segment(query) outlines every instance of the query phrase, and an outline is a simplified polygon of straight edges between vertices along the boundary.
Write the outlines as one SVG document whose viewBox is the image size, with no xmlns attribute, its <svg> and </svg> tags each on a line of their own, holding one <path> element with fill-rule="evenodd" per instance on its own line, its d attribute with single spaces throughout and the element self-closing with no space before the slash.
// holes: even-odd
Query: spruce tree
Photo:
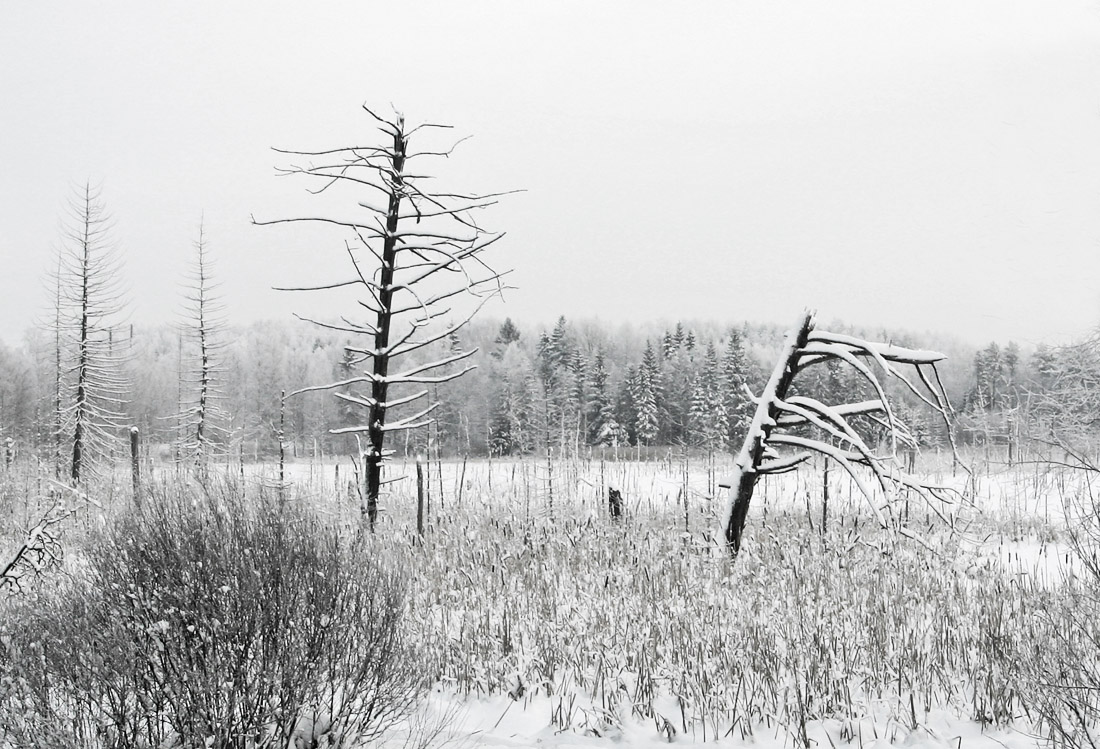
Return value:
<svg viewBox="0 0 1100 749">
<path fill-rule="evenodd" d="M 721 367 L 722 371 L 721 385 L 723 393 L 723 401 L 729 425 L 727 432 L 730 444 L 736 444 L 744 432 L 750 417 L 751 402 L 746 391 L 751 371 L 749 359 L 745 350 L 741 333 L 734 328 L 728 332 L 727 342 Z"/>
<path fill-rule="evenodd" d="M 634 391 L 632 395 L 636 412 L 636 430 L 638 443 L 644 445 L 653 445 L 660 431 L 661 421 L 660 409 L 663 392 L 663 381 L 659 364 L 651 342 L 647 342 L 642 362 L 637 371 Z"/>
</svg>

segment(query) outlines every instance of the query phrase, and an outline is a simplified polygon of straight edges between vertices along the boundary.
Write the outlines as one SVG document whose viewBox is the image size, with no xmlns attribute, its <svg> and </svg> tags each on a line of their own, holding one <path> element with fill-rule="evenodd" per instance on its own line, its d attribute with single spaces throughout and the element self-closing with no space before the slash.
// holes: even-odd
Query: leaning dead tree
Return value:
<svg viewBox="0 0 1100 749">
<path fill-rule="evenodd" d="M 350 235 L 343 245 L 351 267 L 348 277 L 325 284 L 284 288 L 289 291 L 352 290 L 360 316 L 341 316 L 338 321 L 299 318 L 356 337 L 345 348 L 348 366 L 359 373 L 342 380 L 295 391 L 333 390 L 336 397 L 361 409 L 365 417 L 357 424 L 331 429 L 332 434 L 354 434 L 359 442 L 363 471 L 362 512 L 372 531 L 376 522 L 384 461 L 393 451 L 386 448 L 386 434 L 428 425 L 438 403 L 428 400 L 430 386 L 456 379 L 475 367 L 467 361 L 478 349 L 451 351 L 431 357 L 434 345 L 464 326 L 489 299 L 503 292 L 502 275 L 484 260 L 483 252 L 504 235 L 483 231 L 474 214 L 492 205 L 501 194 L 483 195 L 433 191 L 420 163 L 435 157 L 448 157 L 454 148 L 414 150 L 409 146 L 414 135 L 450 127 L 431 123 L 409 127 L 400 113 L 386 119 L 363 106 L 384 136 L 381 144 L 345 147 L 319 151 L 275 151 L 306 162 L 280 170 L 282 174 L 303 176 L 316 183 L 315 194 L 342 189 L 352 190 L 357 212 L 341 217 L 313 216 L 253 222 L 259 225 L 302 222 L 340 227 Z M 390 420 L 392 409 L 401 409 L 399 417 Z"/>
<path fill-rule="evenodd" d="M 894 379 L 942 418 L 954 453 L 955 447 L 950 428 L 950 406 L 935 365 L 947 357 L 937 352 L 915 350 L 814 329 L 813 313 L 807 312 L 786 337 L 784 348 L 769 379 L 756 401 L 757 407 L 736 460 L 734 474 L 727 485 L 731 491 L 724 535 L 731 554 L 740 552 L 743 532 L 756 483 L 760 477 L 792 470 L 816 453 L 834 461 L 850 475 L 882 527 L 893 527 L 908 535 L 895 515 L 893 501 L 901 491 L 915 491 L 942 518 L 950 520 L 942 507 L 960 499 L 956 489 L 920 481 L 901 470 L 898 447 L 917 448 L 916 440 L 887 398 L 885 378 Z M 849 366 L 877 397 L 862 402 L 828 404 L 812 397 L 790 394 L 797 376 L 806 369 L 835 361 Z M 886 436 L 882 446 L 856 428 L 857 416 Z"/>
</svg>

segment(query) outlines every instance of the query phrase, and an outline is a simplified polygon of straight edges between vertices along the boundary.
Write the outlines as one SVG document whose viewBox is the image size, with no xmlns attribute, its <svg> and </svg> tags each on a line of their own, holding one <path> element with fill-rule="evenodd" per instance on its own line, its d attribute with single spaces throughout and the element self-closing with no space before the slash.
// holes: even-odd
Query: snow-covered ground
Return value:
<svg viewBox="0 0 1100 749">
<path fill-rule="evenodd" d="M 496 572 L 456 571 L 441 561 L 418 572 L 427 588 L 427 625 L 443 633 L 432 653 L 465 670 L 463 690 L 445 680 L 424 709 L 415 736 L 432 735 L 432 747 L 639 747 L 716 742 L 723 746 L 799 747 L 884 746 L 1013 749 L 1040 745 L 1028 719 L 973 721 L 979 708 L 974 689 L 989 688 L 989 700 L 1001 699 L 990 677 L 937 654 L 936 646 L 893 641 L 934 636 L 917 628 L 878 639 L 860 630 L 860 613 L 839 614 L 815 600 L 809 625 L 842 621 L 852 633 L 829 633 L 838 644 L 851 636 L 900 648 L 892 657 L 931 658 L 928 668 L 957 669 L 974 683 L 940 686 L 931 703 L 901 687 L 893 693 L 871 674 L 840 674 L 855 685 L 847 703 L 851 717 L 792 720 L 791 697 L 782 698 L 783 718 L 759 713 L 750 727 L 741 721 L 732 726 L 674 695 L 675 669 L 653 667 L 662 683 L 636 711 L 593 697 L 585 674 L 550 685 L 564 666 L 531 663 L 534 651 L 559 653 L 577 669 L 601 658 L 579 650 L 609 648 L 605 662 L 621 664 L 634 657 L 630 644 L 595 630 L 601 614 L 585 607 L 623 604 L 623 598 L 587 594 L 585 584 L 642 590 L 642 574 L 668 586 L 639 608 L 606 613 L 617 632 L 665 631 L 614 621 L 614 616 L 653 616 L 652 606 L 672 607 L 657 616 L 684 617 L 679 595 L 704 612 L 729 609 L 714 620 L 724 627 L 738 620 L 738 594 L 715 590 L 723 572 L 700 581 L 698 571 L 722 558 L 719 529 L 726 496 L 716 485 L 729 474 L 729 456 L 714 464 L 671 454 L 663 461 L 446 460 L 425 465 L 438 552 L 456 564 L 491 566 Z M 994 576 L 1003 576 L 1012 591 L 1053 590 L 1086 572 L 1070 547 L 1067 530 L 1091 507 L 1089 487 L 1074 475 L 1031 467 L 983 466 L 972 478 L 942 462 L 926 470 L 926 478 L 967 491 L 967 500 L 937 510 L 956 521 L 953 533 L 917 499 L 894 506 L 937 555 L 950 548 L 951 560 L 913 575 L 959 575 L 957 586 L 922 579 L 920 590 L 957 592 L 975 598 L 950 603 L 953 616 L 982 618 L 982 622 L 957 620 L 958 635 L 981 648 L 1014 626 L 1012 611 L 999 615 L 979 588 Z M 822 595 L 829 583 L 799 583 L 797 536 L 782 527 L 794 521 L 808 526 L 815 540 L 823 522 L 858 551 L 858 536 L 875 532 L 866 500 L 835 466 L 828 476 L 828 512 L 822 507 L 826 488 L 821 464 L 760 482 L 750 515 L 749 557 L 730 575 L 740 586 L 757 584 L 740 576 L 759 548 L 762 560 L 782 559 L 788 547 L 794 554 L 792 573 L 775 575 L 776 585 L 809 585 L 805 595 Z M 357 513 L 353 466 L 348 460 L 321 465 L 302 461 L 285 466 L 292 497 L 354 521 Z M 756 623 L 763 653 L 781 654 L 807 636 L 802 624 L 768 617 L 801 617 L 796 590 L 778 590 L 774 607 L 755 590 L 753 607 L 766 600 Z M 415 526 L 415 464 L 395 460 L 388 477 L 402 477 L 382 500 L 382 530 L 384 534 L 409 538 Z M 607 517 L 607 488 L 620 489 L 637 539 L 605 557 L 588 531 Z M 899 614 L 888 607 L 918 607 L 931 627 L 944 623 L 934 600 L 909 602 L 903 570 L 884 556 L 883 567 L 902 577 L 878 583 L 877 593 L 893 601 L 874 614 L 885 624 Z M 874 569 L 874 553 L 866 552 L 854 579 L 842 550 L 817 551 L 815 559 L 836 565 L 832 572 L 859 586 Z M 543 681 L 513 699 L 500 684 L 509 668 L 523 676 L 544 671 Z M 511 595 L 531 618 L 531 597 L 546 597 L 545 621 L 508 622 Z M 681 676 L 698 681 L 707 673 L 729 673 L 729 665 L 710 652 L 699 655 L 699 674 Z M 246 465 L 246 481 L 277 487 L 276 466 Z M 550 551 L 530 551 L 507 533 L 531 528 Z M 708 626 L 684 623 L 687 646 L 703 646 Z M 769 688 L 788 689 L 798 685 L 798 671 L 785 665 L 773 671 L 786 681 Z M 510 653 L 511 666 L 483 662 L 495 652 Z M 898 678 L 914 678 L 920 663 L 897 666 Z M 569 581 L 560 591 L 525 590 L 524 585 L 557 586 Z M 646 565 L 628 557 L 649 552 L 660 554 Z M 905 559 L 922 566 L 921 549 L 909 549 Z M 854 693 L 869 677 L 876 685 L 863 693 Z M 503 647 L 510 625 L 517 642 Z M 532 572 L 531 563 L 561 566 Z M 863 653 L 849 662 L 876 662 Z M 570 556 L 572 546 L 593 558 Z M 731 637 L 728 629 L 712 636 Z"/>
<path fill-rule="evenodd" d="M 522 749 L 542 747 L 562 749 L 605 749 L 609 747 L 629 747 L 633 749 L 654 749 L 676 745 L 704 744 L 717 747 L 768 749 L 798 749 L 800 740 L 778 725 L 757 727 L 750 736 L 735 730 L 718 737 L 683 731 L 676 723 L 677 709 L 670 703 L 667 725 L 664 720 L 647 720 L 618 716 L 612 723 L 574 704 L 577 720 L 571 728 L 561 729 L 556 720 L 559 713 L 558 700 L 542 696 L 515 700 L 506 695 L 463 700 L 437 692 L 413 722 L 417 730 L 392 741 L 394 746 L 431 735 L 430 747 L 462 749 Z M 858 747 L 862 749 L 882 749 L 899 746 L 908 749 L 1032 749 L 1043 744 L 1038 738 L 1015 729 L 991 729 L 973 721 L 961 720 L 944 710 L 932 710 L 914 727 L 891 721 L 827 719 L 806 724 L 806 737 L 814 747 Z"/>
</svg>

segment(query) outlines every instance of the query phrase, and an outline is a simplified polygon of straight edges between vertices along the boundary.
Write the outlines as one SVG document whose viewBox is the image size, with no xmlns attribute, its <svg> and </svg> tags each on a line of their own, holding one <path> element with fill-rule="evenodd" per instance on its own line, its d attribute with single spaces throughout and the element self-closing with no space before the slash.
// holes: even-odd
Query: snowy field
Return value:
<svg viewBox="0 0 1100 749">
<path fill-rule="evenodd" d="M 411 572 L 410 627 L 437 681 L 437 690 L 418 718 L 418 736 L 431 724 L 432 747 L 647 746 L 712 742 L 732 746 L 1036 747 L 1051 732 L 1034 706 L 1049 705 L 1043 670 L 1059 658 L 1079 659 L 1081 642 L 1056 634 L 1076 624 L 1078 593 L 1091 582 L 1068 538 L 1090 506 L 1089 487 L 1079 476 L 1041 467 L 979 466 L 966 501 L 932 511 L 917 498 L 897 498 L 893 510 L 913 533 L 913 539 L 876 528 L 865 500 L 840 470 L 829 473 L 827 511 L 822 464 L 760 482 L 750 515 L 744 551 L 732 565 L 719 538 L 729 457 L 713 462 L 670 455 L 662 461 L 568 460 L 447 460 L 425 464 L 427 527 L 423 540 L 416 542 L 416 471 L 413 462 L 394 462 L 389 486 L 374 543 Z M 286 466 L 287 498 L 355 523 L 359 516 L 352 464 L 299 462 Z M 923 468 L 925 477 L 966 489 L 967 475 L 934 455 Z M 277 493 L 277 466 L 229 467 Z M 609 486 L 623 492 L 627 519 L 614 523 L 606 510 Z M 1034 642 L 1050 642 L 1050 650 L 1030 662 Z"/>
</svg>

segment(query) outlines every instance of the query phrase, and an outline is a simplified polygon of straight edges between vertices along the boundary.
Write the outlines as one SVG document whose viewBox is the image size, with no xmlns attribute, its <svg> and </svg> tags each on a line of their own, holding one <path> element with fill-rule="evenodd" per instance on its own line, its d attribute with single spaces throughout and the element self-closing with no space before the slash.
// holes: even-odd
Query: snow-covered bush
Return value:
<svg viewBox="0 0 1100 749">
<path fill-rule="evenodd" d="M 3 672 L 0 684 L 0 733 L 18 746 L 126 747 L 172 745 L 183 747 L 315 746 L 326 733 L 339 746 L 375 737 L 406 715 L 424 688 L 422 674 L 402 632 L 405 588 L 402 579 L 333 525 L 288 503 L 255 501 L 230 484 L 209 489 L 159 487 L 143 510 L 114 520 L 87 550 L 84 569 L 9 607 L 3 614 Z"/>
</svg>

